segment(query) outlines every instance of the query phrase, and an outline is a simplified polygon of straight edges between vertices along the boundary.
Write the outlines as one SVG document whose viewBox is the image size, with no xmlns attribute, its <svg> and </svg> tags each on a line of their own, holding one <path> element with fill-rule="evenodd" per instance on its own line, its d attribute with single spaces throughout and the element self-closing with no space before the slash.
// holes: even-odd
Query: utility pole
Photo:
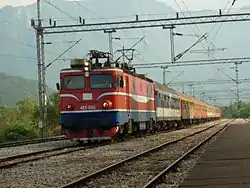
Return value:
<svg viewBox="0 0 250 188">
<path fill-rule="evenodd" d="M 193 84 L 188 84 L 188 85 L 190 88 L 190 96 L 192 96 L 192 88 Z"/>
<path fill-rule="evenodd" d="M 162 66 L 161 69 L 163 69 L 163 85 L 166 86 L 166 72 L 168 71 L 166 71 L 168 67 L 166 66 Z"/>
<path fill-rule="evenodd" d="M 113 29 L 111 30 L 104 30 L 104 33 L 108 33 L 109 39 L 109 52 L 113 58 L 113 53 L 114 55 L 113 50 L 113 37 L 112 33 L 117 31 Z"/>
<path fill-rule="evenodd" d="M 239 69 L 238 64 L 242 64 L 242 62 L 238 63 L 240 62 L 236 62 L 235 65 L 236 80 L 236 85 L 237 91 L 236 96 L 237 94 L 237 108 L 238 114 L 239 116 L 240 106 L 240 100 L 239 87 L 239 83 L 240 85 L 239 80 Z"/>
<path fill-rule="evenodd" d="M 43 31 L 41 34 L 41 55 L 42 71 L 42 95 L 43 101 L 42 99 L 43 103 L 42 105 L 43 109 L 43 121 L 42 119 L 43 123 L 42 132 L 42 137 L 44 137 L 44 129 L 46 128 L 47 124 L 47 96 L 46 79 L 46 69 L 45 56 L 44 45 L 45 47 L 44 38 Z"/>
<path fill-rule="evenodd" d="M 170 28 L 170 37 L 171 51 L 171 62 L 174 63 L 175 61 L 175 53 L 174 46 L 175 48 L 174 41 L 174 33 L 173 32 L 174 26 Z"/>
<path fill-rule="evenodd" d="M 175 62 L 175 58 L 174 43 L 174 34 L 173 29 L 176 27 L 172 25 L 173 26 L 163 26 L 163 29 L 169 29 L 170 31 L 170 44 L 171 50 L 170 55 L 171 59 L 171 63 L 174 63 Z"/>
<path fill-rule="evenodd" d="M 41 21 L 41 6 L 40 8 L 41 1 L 39 0 L 37 0 L 37 14 L 38 24 L 36 25 L 34 20 L 31 21 L 31 25 L 35 28 L 36 32 L 36 39 L 37 53 L 37 57 L 38 77 L 38 99 L 39 113 L 39 117 L 38 126 L 41 130 L 41 137 L 44 137 L 44 128 L 46 124 L 47 111 L 46 104 L 46 90 L 45 71 L 45 64 L 44 45 L 44 40 L 43 29 Z"/>
<path fill-rule="evenodd" d="M 192 95 L 195 99 L 195 87 L 193 87 L 193 93 Z"/>
</svg>

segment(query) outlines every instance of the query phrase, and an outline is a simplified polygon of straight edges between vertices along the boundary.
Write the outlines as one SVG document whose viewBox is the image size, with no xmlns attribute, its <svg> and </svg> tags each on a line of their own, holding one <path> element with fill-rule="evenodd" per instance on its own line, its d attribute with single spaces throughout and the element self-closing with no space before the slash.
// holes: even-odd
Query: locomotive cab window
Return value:
<svg viewBox="0 0 250 188">
<path fill-rule="evenodd" d="M 116 88 L 124 88 L 125 86 L 125 82 L 123 78 L 123 76 L 117 76 L 116 79 L 116 83 L 114 84 Z"/>
<path fill-rule="evenodd" d="M 91 75 L 90 78 L 90 88 L 93 89 L 107 89 L 112 88 L 113 84 L 113 79 L 112 75 Z"/>
<path fill-rule="evenodd" d="M 82 75 L 77 75 L 73 76 L 65 76 L 63 80 L 63 89 L 71 89 L 71 90 L 73 89 L 77 90 L 86 88 L 85 87 L 85 77 Z"/>
</svg>

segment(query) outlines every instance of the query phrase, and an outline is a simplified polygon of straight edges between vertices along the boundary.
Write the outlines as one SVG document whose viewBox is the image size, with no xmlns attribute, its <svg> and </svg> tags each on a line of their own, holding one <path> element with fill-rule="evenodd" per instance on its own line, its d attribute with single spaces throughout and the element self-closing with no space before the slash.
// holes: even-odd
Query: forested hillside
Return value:
<svg viewBox="0 0 250 188">
<path fill-rule="evenodd" d="M 23 100 L 26 98 L 28 98 L 32 99 L 36 101 L 37 99 L 37 81 L 29 79 L 25 79 L 21 77 L 17 76 L 12 76 L 5 73 L 0 73 L 0 106 L 11 105 L 11 106 L 15 105 L 18 101 Z M 53 90 L 49 89 L 48 93 L 51 94 Z"/>
</svg>

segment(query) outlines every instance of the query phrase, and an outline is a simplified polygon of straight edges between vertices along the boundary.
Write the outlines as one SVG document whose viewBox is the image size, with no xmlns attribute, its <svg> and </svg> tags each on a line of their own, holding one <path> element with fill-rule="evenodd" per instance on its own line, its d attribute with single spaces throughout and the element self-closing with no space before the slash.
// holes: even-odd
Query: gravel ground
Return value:
<svg viewBox="0 0 250 188">
<path fill-rule="evenodd" d="M 58 156 L 47 158 L 42 160 L 25 163 L 13 168 L 8 169 L 0 170 L 1 174 L 0 179 L 0 187 L 2 186 L 6 188 L 9 187 L 20 187 L 18 188 L 26 187 L 37 187 L 41 188 L 46 187 L 57 187 L 72 181 L 72 180 L 77 179 L 87 174 L 95 171 L 106 166 L 114 163 L 145 150 L 158 145 L 162 143 L 176 139 L 186 135 L 203 129 L 212 124 L 213 123 L 206 123 L 206 125 L 202 125 L 190 128 L 167 133 L 156 134 L 151 136 L 134 139 L 126 142 L 110 145 L 94 148 L 86 150 Z"/>
<path fill-rule="evenodd" d="M 191 171 L 196 164 L 199 160 L 200 158 L 211 144 L 219 137 L 221 133 L 219 133 L 219 134 L 213 137 L 213 138 L 200 148 L 193 154 L 189 156 L 187 160 L 182 161 L 178 167 L 175 172 L 171 172 L 167 174 L 166 175 L 164 181 L 155 188 L 178 188 L 188 176 Z"/>
<path fill-rule="evenodd" d="M 68 146 L 76 144 L 77 143 L 69 140 L 60 140 L 58 141 L 51 141 L 43 143 L 33 144 L 31 144 L 19 146 L 5 148 L 1 148 L 0 151 L 0 158 L 3 157 L 5 157 L 15 155 L 29 153 L 39 151 L 56 148 L 62 147 L 64 146 Z"/>
<path fill-rule="evenodd" d="M 111 172 L 96 179 L 94 179 L 85 186 L 83 187 L 98 187 L 103 186 L 111 188 L 121 187 L 122 184 L 124 188 L 125 187 L 143 187 L 147 182 L 173 162 L 180 157 L 190 149 L 206 138 L 209 135 L 217 131 L 221 126 L 216 127 L 208 130 L 204 132 L 186 139 L 175 144 L 173 144 L 159 151 L 134 161 L 127 163 L 122 167 L 117 168 L 116 170 Z"/>
</svg>

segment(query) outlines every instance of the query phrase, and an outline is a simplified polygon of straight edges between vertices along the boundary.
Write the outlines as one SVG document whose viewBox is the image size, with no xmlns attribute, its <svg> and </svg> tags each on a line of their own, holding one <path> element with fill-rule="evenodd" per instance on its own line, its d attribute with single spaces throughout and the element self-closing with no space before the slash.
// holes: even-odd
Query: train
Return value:
<svg viewBox="0 0 250 188">
<path fill-rule="evenodd" d="M 149 132 L 154 132 L 181 127 L 186 125 L 217 120 L 221 118 L 221 111 L 219 107 L 213 106 L 177 91 L 165 85 L 159 83 L 149 78 L 145 75 L 137 73 L 135 68 L 128 63 L 121 63 L 113 60 L 109 53 L 90 49 L 89 58 L 83 59 L 71 59 L 70 68 L 65 68 L 60 71 L 60 83 L 55 84 L 60 93 L 60 125 L 64 135 L 69 138 L 80 142 L 102 140 L 111 140 L 115 138 L 120 138 L 129 135 L 136 135 Z"/>
</svg>

